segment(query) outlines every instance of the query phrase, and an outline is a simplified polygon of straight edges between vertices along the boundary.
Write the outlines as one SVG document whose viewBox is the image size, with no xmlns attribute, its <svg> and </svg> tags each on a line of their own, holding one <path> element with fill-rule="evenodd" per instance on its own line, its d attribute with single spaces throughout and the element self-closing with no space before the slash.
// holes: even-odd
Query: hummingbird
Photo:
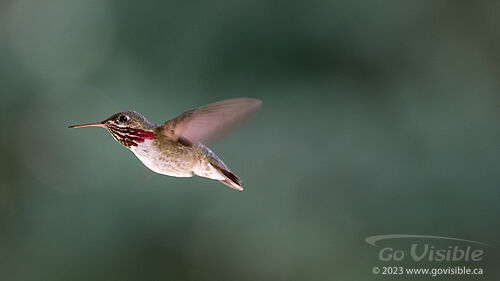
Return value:
<svg viewBox="0 0 500 281">
<path fill-rule="evenodd" d="M 243 191 L 241 179 L 231 171 L 218 156 L 202 143 L 214 139 L 229 131 L 259 108 L 262 102 L 252 98 L 234 98 L 209 104 L 183 113 L 177 117 L 160 125 L 152 123 L 139 113 L 134 111 L 125 111 L 114 114 L 101 122 L 70 126 L 67 128 L 100 127 L 106 129 L 116 141 L 134 153 L 145 166 L 154 172 L 165 175 L 176 177 L 191 177 L 195 175 L 216 180 L 236 190 Z"/>
</svg>

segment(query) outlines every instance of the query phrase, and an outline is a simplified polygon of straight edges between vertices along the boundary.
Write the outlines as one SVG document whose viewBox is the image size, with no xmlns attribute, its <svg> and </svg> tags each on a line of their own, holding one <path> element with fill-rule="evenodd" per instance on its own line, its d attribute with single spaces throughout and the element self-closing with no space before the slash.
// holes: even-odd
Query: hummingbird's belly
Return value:
<svg viewBox="0 0 500 281">
<path fill-rule="evenodd" d="M 193 169 L 198 160 L 195 152 L 191 148 L 172 142 L 158 144 L 158 140 L 147 140 L 138 146 L 132 146 L 131 150 L 139 159 L 143 164 L 151 170 L 157 173 L 177 177 L 193 177 Z"/>
</svg>

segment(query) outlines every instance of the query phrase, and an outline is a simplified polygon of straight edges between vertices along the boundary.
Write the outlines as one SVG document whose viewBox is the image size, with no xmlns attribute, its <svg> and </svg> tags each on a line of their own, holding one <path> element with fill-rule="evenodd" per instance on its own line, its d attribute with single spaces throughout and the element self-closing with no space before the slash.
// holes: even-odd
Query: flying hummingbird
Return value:
<svg viewBox="0 0 500 281">
<path fill-rule="evenodd" d="M 177 177 L 191 177 L 195 175 L 216 180 L 236 190 L 243 190 L 240 178 L 233 173 L 215 153 L 202 143 L 215 138 L 226 132 L 258 109 L 262 102 L 256 99 L 248 98 L 234 98 L 213 103 L 185 112 L 179 116 L 160 125 L 151 123 L 140 113 L 133 111 L 125 111 L 117 113 L 99 123 L 94 123 L 69 126 L 69 128 L 94 127 L 101 127 L 106 129 L 116 141 L 132 151 L 146 167 L 157 173 Z"/>
</svg>

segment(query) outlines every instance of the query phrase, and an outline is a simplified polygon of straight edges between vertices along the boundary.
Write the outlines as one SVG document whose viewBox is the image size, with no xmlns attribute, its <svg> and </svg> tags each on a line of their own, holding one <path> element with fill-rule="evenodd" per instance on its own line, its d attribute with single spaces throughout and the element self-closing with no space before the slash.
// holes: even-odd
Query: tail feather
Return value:
<svg viewBox="0 0 500 281">
<path fill-rule="evenodd" d="M 217 167 L 222 174 L 227 178 L 223 180 L 220 180 L 220 182 L 230 187 L 231 188 L 241 191 L 243 191 L 243 188 L 241 184 L 241 179 L 233 173 L 231 171 Z"/>
<path fill-rule="evenodd" d="M 209 162 L 216 170 L 220 172 L 220 175 L 224 177 L 224 179 L 220 180 L 221 177 L 218 174 L 216 179 L 218 179 L 222 183 L 234 189 L 241 191 L 244 189 L 241 185 L 241 181 L 238 176 L 231 172 L 229 169 L 218 156 L 209 149 L 209 148 L 198 142 L 195 146 L 197 150 L 202 156 L 204 158 L 209 161 Z M 210 178 L 215 179 L 213 176 L 207 175 L 205 170 L 200 173 L 195 172 L 197 175 Z"/>
</svg>

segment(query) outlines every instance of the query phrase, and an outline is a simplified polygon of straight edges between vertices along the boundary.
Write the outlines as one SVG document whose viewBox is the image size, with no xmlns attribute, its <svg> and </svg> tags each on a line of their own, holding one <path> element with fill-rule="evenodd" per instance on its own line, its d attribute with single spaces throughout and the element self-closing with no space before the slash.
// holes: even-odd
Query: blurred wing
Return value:
<svg viewBox="0 0 500 281">
<path fill-rule="evenodd" d="M 206 105 L 199 108 L 188 111 L 173 119 L 163 124 L 160 129 L 162 134 L 172 140 L 178 141 L 186 145 L 191 145 L 198 141 L 204 142 L 220 136 L 232 129 L 241 122 L 258 109 L 262 102 L 260 100 L 248 98 L 234 98 Z"/>
</svg>

